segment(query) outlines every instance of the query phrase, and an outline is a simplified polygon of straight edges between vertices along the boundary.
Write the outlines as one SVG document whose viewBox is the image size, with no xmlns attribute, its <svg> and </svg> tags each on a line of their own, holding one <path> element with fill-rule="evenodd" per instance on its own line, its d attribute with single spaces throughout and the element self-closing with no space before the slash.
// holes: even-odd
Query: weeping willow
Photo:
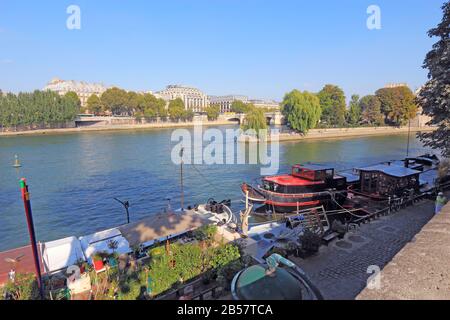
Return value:
<svg viewBox="0 0 450 320">
<path fill-rule="evenodd" d="M 283 103 L 283 112 L 287 119 L 292 129 L 306 134 L 308 130 L 316 127 L 321 117 L 321 110 L 319 98 L 315 95 L 306 91 L 302 92 L 297 90 L 293 90 L 285 96 Z"/>
</svg>

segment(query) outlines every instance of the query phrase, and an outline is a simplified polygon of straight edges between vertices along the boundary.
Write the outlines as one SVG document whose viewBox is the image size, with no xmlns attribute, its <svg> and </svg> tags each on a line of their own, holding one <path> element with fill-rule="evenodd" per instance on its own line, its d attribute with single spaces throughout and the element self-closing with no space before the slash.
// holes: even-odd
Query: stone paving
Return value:
<svg viewBox="0 0 450 320">
<path fill-rule="evenodd" d="M 382 269 L 405 245 L 411 241 L 414 237 L 433 216 L 434 212 L 434 203 L 428 199 L 387 216 L 382 217 L 365 224 L 346 234 L 342 240 L 336 239 L 327 246 L 322 246 L 317 255 L 304 259 L 288 257 L 306 271 L 312 281 L 321 291 L 325 299 L 354 299 L 366 287 L 368 278 L 374 273 L 370 270 L 370 266 L 376 266 Z"/>
</svg>

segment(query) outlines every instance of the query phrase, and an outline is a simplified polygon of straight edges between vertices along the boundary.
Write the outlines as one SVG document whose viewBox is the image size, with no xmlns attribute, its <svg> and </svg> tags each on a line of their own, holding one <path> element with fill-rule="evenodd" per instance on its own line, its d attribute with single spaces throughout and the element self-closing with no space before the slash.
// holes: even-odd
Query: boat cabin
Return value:
<svg viewBox="0 0 450 320">
<path fill-rule="evenodd" d="M 326 166 L 315 164 L 308 164 L 304 165 L 294 165 L 292 168 L 292 176 L 312 181 L 325 181 L 329 179 L 333 179 L 334 175 L 334 169 Z"/>
<path fill-rule="evenodd" d="M 400 195 L 408 189 L 413 189 L 418 192 L 419 188 L 419 177 L 420 171 L 411 169 L 403 166 L 381 164 L 358 169 L 360 173 L 360 191 L 367 194 L 387 196 L 396 195 Z"/>
<path fill-rule="evenodd" d="M 263 180 L 263 188 L 266 190 L 279 193 L 294 194 L 317 192 L 323 191 L 327 189 L 335 188 L 341 190 L 345 189 L 346 185 L 346 178 L 334 174 L 334 168 L 316 164 L 308 164 L 304 165 L 293 165 L 291 174 L 280 175 L 276 176 L 266 177 Z"/>
</svg>

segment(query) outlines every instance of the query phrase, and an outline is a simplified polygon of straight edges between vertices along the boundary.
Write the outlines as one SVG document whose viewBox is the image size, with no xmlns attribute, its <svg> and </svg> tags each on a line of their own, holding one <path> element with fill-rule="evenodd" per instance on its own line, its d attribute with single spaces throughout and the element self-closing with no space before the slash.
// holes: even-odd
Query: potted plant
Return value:
<svg viewBox="0 0 450 320">
<path fill-rule="evenodd" d="M 96 252 L 92 257 L 93 266 L 95 271 L 98 272 L 104 270 L 104 264 L 103 260 L 105 257 L 105 253 L 103 252 Z"/>
</svg>

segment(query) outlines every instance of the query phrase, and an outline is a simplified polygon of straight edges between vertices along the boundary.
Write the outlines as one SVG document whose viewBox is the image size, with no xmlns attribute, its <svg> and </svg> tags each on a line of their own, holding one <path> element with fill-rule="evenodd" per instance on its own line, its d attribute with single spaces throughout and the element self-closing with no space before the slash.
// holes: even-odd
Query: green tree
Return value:
<svg viewBox="0 0 450 320">
<path fill-rule="evenodd" d="M 351 99 L 347 113 L 347 123 L 353 126 L 355 126 L 359 124 L 361 120 L 361 108 L 359 99 L 359 95 L 352 95 Z"/>
<path fill-rule="evenodd" d="M 426 56 L 423 67 L 429 70 L 428 77 L 428 81 L 421 89 L 416 100 L 422 108 L 424 114 L 432 117 L 428 124 L 436 126 L 437 130 L 427 133 L 419 134 L 420 139 L 428 146 L 439 150 L 446 157 L 450 157 L 450 91 L 449 87 L 450 81 L 450 40 L 449 36 L 450 30 L 450 2 L 448 1 L 442 6 L 443 14 L 443 18 L 436 28 L 431 29 L 427 34 L 431 37 L 437 37 L 438 41 L 434 44 L 432 49 Z"/>
<path fill-rule="evenodd" d="M 394 125 L 402 125 L 406 124 L 408 120 L 413 118 L 416 116 L 417 108 L 415 101 L 415 97 L 411 90 L 406 86 L 398 86 L 400 87 L 387 88 L 383 88 L 376 91 L 376 95 L 381 103 L 381 111 L 384 115 L 387 122 Z"/>
<path fill-rule="evenodd" d="M 213 120 L 217 120 L 219 116 L 220 112 L 220 108 L 219 106 L 211 105 L 212 106 L 208 106 L 205 110 L 207 115 L 208 120 L 213 121 Z"/>
<path fill-rule="evenodd" d="M 179 98 L 169 101 L 168 112 L 171 120 L 174 121 L 184 120 L 186 114 L 185 110 L 185 106 L 183 100 Z"/>
<path fill-rule="evenodd" d="M 0 126 L 3 130 L 8 129 L 29 129 L 51 127 L 58 127 L 64 125 L 66 122 L 73 121 L 80 111 L 80 101 L 76 93 L 70 92 L 63 96 L 51 91 L 39 91 L 37 90 L 31 93 L 20 93 L 16 95 L 11 93 L 0 96 Z"/>
<path fill-rule="evenodd" d="M 306 91 L 302 92 L 298 90 L 294 90 L 287 94 L 286 94 L 282 103 L 282 111 L 286 118 L 291 128 L 302 133 L 307 133 L 308 130 L 317 126 L 321 116 L 321 110 L 319 98 L 314 94 Z"/>
<path fill-rule="evenodd" d="M 260 130 L 267 129 L 267 121 L 264 114 L 262 110 L 260 110 L 254 107 L 250 109 L 250 110 L 246 115 L 244 122 L 241 126 L 244 131 L 245 129 L 245 131 L 250 129 L 255 130 L 257 135 L 261 137 L 261 133 Z"/>
<path fill-rule="evenodd" d="M 75 92 L 71 91 L 65 94 L 64 98 L 67 99 L 67 103 L 69 103 L 73 104 L 74 107 L 79 111 L 81 107 L 81 102 L 78 96 Z"/>
<path fill-rule="evenodd" d="M 384 124 L 383 118 L 383 114 L 381 112 L 381 103 L 377 96 L 373 95 L 368 95 L 363 97 L 360 101 L 360 105 L 362 112 L 362 121 L 370 125 L 374 125 L 378 126 Z"/>
<path fill-rule="evenodd" d="M 95 94 L 93 94 L 88 98 L 87 103 L 87 108 L 89 112 L 94 114 L 97 115 L 102 114 L 104 107 L 102 103 L 100 98 Z"/>
<path fill-rule="evenodd" d="M 129 102 L 129 97 L 128 93 L 124 90 L 115 87 L 106 90 L 102 95 L 100 99 L 103 105 L 105 106 L 106 110 L 110 111 L 114 115 L 128 115 L 129 110 L 128 106 Z"/>
<path fill-rule="evenodd" d="M 230 108 L 232 112 L 239 113 L 247 113 L 250 109 L 249 105 L 245 103 L 240 100 L 234 100 Z"/>
<path fill-rule="evenodd" d="M 329 126 L 336 126 L 341 127 L 345 125 L 346 105 L 346 100 L 345 95 L 342 89 L 335 85 L 327 84 L 318 94 L 322 111 L 321 119 L 323 123 L 327 124 Z"/>
</svg>

